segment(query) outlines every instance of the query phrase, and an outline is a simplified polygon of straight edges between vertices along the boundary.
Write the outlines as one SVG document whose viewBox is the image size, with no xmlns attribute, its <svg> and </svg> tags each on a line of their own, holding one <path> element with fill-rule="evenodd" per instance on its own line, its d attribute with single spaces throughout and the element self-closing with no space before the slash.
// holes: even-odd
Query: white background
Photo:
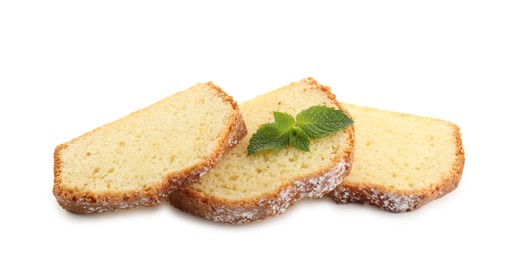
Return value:
<svg viewBox="0 0 521 260">
<path fill-rule="evenodd" d="M 0 259 L 19 259 L 31 256 L 57 259 L 138 258 L 144 259 L 215 258 L 223 259 L 277 258 L 355 259 L 378 258 L 423 259 L 487 257 L 497 259 L 520 259 L 519 189 L 521 180 L 520 159 L 519 95 L 513 93 L 521 88 L 521 10 L 519 1 L 439 1 L 298 1 L 292 2 L 270 1 L 248 4 L 243 1 L 187 1 L 190 5 L 165 1 L 0 1 L 0 109 L 1 211 L 0 234 L 2 242 Z M 333 88 L 339 100 L 356 104 L 441 118 L 455 122 L 461 127 L 466 155 L 466 163 L 460 188 L 412 213 L 391 214 L 366 205 L 337 205 L 328 199 L 301 201 L 282 215 L 257 223 L 238 226 L 215 224 L 178 211 L 166 204 L 151 208 L 88 216 L 73 215 L 61 209 L 52 195 L 54 146 L 199 82 L 214 81 L 240 102 L 309 76 Z"/>
</svg>

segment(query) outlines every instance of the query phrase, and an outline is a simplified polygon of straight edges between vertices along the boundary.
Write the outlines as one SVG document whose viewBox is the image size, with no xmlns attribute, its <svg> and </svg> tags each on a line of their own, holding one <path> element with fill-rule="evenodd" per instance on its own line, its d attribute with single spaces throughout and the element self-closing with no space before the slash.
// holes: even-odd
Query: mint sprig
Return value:
<svg viewBox="0 0 521 260">
<path fill-rule="evenodd" d="M 310 140 L 327 136 L 335 132 L 343 129 L 354 123 L 342 110 L 337 109 L 325 106 L 313 106 L 298 113 L 296 119 L 287 113 L 279 112 L 274 112 L 274 122 L 263 124 L 251 138 L 248 148 L 248 155 L 267 150 L 278 150 L 286 148 L 290 145 L 303 151 L 310 152 Z"/>
</svg>

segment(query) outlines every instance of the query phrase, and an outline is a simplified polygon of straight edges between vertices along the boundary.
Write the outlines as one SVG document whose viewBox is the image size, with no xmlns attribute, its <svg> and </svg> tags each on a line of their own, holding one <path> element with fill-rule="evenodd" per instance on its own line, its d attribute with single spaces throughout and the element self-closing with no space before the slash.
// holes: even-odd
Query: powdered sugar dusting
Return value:
<svg viewBox="0 0 521 260">
<path fill-rule="evenodd" d="M 243 120 L 242 114 L 239 114 L 239 118 L 236 122 L 233 128 L 233 130 L 227 141 L 227 143 L 228 147 L 232 147 L 236 145 L 247 133 L 246 125 L 245 124 Z"/>
<path fill-rule="evenodd" d="M 216 222 L 238 224 L 250 222 L 263 219 L 267 217 L 277 215 L 282 213 L 297 201 L 305 197 L 312 198 L 319 198 L 334 189 L 342 180 L 352 163 L 343 160 L 328 171 L 315 177 L 299 179 L 295 180 L 280 191 L 279 194 L 273 197 L 266 197 L 259 199 L 254 207 L 230 207 L 226 205 L 220 205 L 216 207 L 210 207 L 203 213 L 203 217 Z M 173 199 L 180 199 L 176 196 L 172 196 Z M 180 205 L 174 202 L 173 205 Z"/>
<path fill-rule="evenodd" d="M 391 192 L 386 192 L 373 188 L 367 187 L 363 187 L 360 189 L 350 189 L 340 185 L 329 194 L 338 203 L 342 204 L 353 203 L 362 203 L 367 202 L 371 204 L 382 208 L 389 211 L 397 213 L 413 210 L 421 206 L 422 198 L 421 196 L 413 194 L 398 194 Z"/>
<path fill-rule="evenodd" d="M 59 203 L 68 209 L 74 209 L 74 212 L 80 212 L 84 214 L 96 213 L 100 213 L 110 211 L 117 211 L 120 209 L 125 209 L 139 207 L 146 207 L 154 205 L 160 203 L 161 199 L 153 199 L 145 197 L 137 199 L 131 202 L 129 201 L 124 201 L 116 203 L 112 203 L 107 201 L 101 201 L 94 203 L 90 202 L 86 199 L 82 197 L 79 198 L 75 201 L 70 201 L 58 196 L 56 196 Z"/>
</svg>

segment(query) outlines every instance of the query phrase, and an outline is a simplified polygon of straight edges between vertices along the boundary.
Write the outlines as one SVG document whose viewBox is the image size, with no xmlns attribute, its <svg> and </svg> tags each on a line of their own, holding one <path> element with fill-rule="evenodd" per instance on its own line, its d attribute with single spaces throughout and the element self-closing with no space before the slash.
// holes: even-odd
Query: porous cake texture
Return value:
<svg viewBox="0 0 521 260">
<path fill-rule="evenodd" d="M 307 78 L 243 103 L 239 106 L 248 129 L 248 134 L 238 145 L 227 152 L 215 167 L 198 181 L 185 189 L 174 191 L 169 197 L 171 204 L 182 210 L 213 221 L 228 223 L 246 223 L 266 218 L 283 212 L 296 201 L 304 197 L 319 198 L 337 186 L 350 169 L 354 143 L 354 128 L 351 126 L 323 138 L 311 140 L 310 152 L 305 152 L 292 147 L 275 151 L 264 151 L 248 156 L 247 149 L 251 136 L 263 124 L 274 121 L 273 111 L 285 112 L 294 116 L 303 110 L 315 105 L 321 105 L 343 109 L 329 88 L 321 85 L 311 78 Z"/>
<path fill-rule="evenodd" d="M 223 90 L 209 82 L 195 86 L 166 98 L 150 106 L 111 123 L 96 129 L 56 148 L 54 156 L 54 185 L 53 192 L 58 202 L 64 209 L 76 213 L 93 213 L 144 206 L 151 206 L 159 203 L 172 191 L 193 182 L 214 166 L 228 148 L 234 145 L 246 135 L 246 129 L 237 105 Z"/>
<path fill-rule="evenodd" d="M 428 202 L 438 198 L 455 189 L 461 178 L 465 157 L 459 127 L 452 123 L 442 120 L 374 109 L 355 105 L 343 104 L 353 117 L 356 123 L 356 143 L 352 169 L 350 175 L 345 177 L 330 195 L 338 203 L 367 203 L 392 212 L 401 212 L 414 210 Z"/>
</svg>

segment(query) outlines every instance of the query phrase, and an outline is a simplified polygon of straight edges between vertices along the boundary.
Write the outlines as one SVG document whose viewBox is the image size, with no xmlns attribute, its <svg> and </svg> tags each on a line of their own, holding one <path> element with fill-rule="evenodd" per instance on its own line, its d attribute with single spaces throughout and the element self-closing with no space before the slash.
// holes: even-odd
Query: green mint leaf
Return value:
<svg viewBox="0 0 521 260">
<path fill-rule="evenodd" d="M 286 132 L 280 131 L 279 127 L 274 123 L 268 123 L 263 125 L 262 125 L 252 137 L 248 146 L 248 156 L 253 154 L 259 152 L 267 150 L 279 150 L 285 148 L 289 145 L 290 137 L 290 132 Z"/>
<path fill-rule="evenodd" d="M 291 115 L 281 112 L 274 112 L 274 122 L 262 125 L 253 135 L 247 148 L 248 156 L 266 150 L 278 150 L 283 149 L 291 145 L 303 151 L 310 151 L 310 139 L 323 137 L 329 135 L 334 132 L 341 130 L 354 123 L 344 112 L 345 111 L 323 106 L 314 106 L 302 111 L 296 116 L 296 120 Z"/>
<path fill-rule="evenodd" d="M 313 139 L 327 136 L 337 131 L 341 130 L 354 123 L 342 110 L 324 106 L 313 106 L 309 108 L 300 112 L 296 117 L 296 126 L 302 129 L 309 137 Z"/>
<path fill-rule="evenodd" d="M 290 136 L 290 144 L 296 148 L 300 149 L 300 150 L 309 152 L 310 151 L 309 147 L 310 143 L 310 139 L 308 135 L 302 129 L 298 127 L 294 127 L 292 132 Z"/>
<path fill-rule="evenodd" d="M 280 112 L 274 112 L 274 117 L 275 123 L 279 131 L 286 133 L 290 131 L 291 131 L 295 124 L 295 119 L 290 115 L 286 113 Z"/>
</svg>

